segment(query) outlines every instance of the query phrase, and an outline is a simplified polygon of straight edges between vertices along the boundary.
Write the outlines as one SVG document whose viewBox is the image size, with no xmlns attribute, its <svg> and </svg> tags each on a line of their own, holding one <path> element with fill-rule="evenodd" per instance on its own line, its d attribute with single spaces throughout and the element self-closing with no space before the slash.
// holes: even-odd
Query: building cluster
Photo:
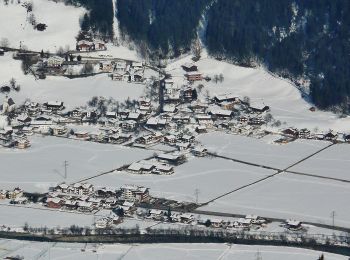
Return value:
<svg viewBox="0 0 350 260">
<path fill-rule="evenodd" d="M 10 204 L 26 204 L 28 201 L 27 197 L 24 196 L 24 191 L 18 187 L 17 187 L 12 190 L 0 190 L 0 200 L 10 200 Z"/>
<path fill-rule="evenodd" d="M 92 184 L 86 183 L 76 183 L 72 185 L 62 183 L 52 188 L 52 191 L 47 194 L 46 202 L 46 206 L 50 208 L 69 210 L 74 210 L 84 212 L 91 212 L 103 209 L 111 209 L 123 207 L 124 212 L 132 212 L 135 203 L 143 203 L 149 201 L 150 197 L 148 188 L 134 185 L 123 185 L 120 189 L 108 188 L 107 187 L 96 189 Z"/>
<path fill-rule="evenodd" d="M 285 138 L 281 139 L 281 142 L 288 142 L 289 140 L 300 139 L 324 140 L 334 142 L 350 142 L 350 134 L 343 133 L 337 132 L 330 130 L 328 132 L 322 133 L 314 133 L 309 130 L 309 129 L 305 128 L 301 129 L 293 128 L 286 128 L 281 131 L 281 133 Z"/>
<path fill-rule="evenodd" d="M 110 75 L 112 79 L 113 80 L 117 81 L 134 82 L 143 82 L 144 80 L 144 75 L 145 67 L 143 63 L 141 62 L 128 62 L 120 60 L 121 61 L 113 62 L 111 63 L 107 61 L 102 63 L 100 63 L 100 69 L 104 71 L 112 73 Z"/>
</svg>

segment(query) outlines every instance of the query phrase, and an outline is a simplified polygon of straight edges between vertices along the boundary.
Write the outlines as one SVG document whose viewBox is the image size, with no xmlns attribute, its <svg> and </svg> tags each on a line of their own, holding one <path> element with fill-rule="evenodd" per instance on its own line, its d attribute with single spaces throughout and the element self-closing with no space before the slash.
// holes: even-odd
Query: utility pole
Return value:
<svg viewBox="0 0 350 260">
<path fill-rule="evenodd" d="M 262 256 L 260 251 L 258 250 L 256 254 L 256 260 L 262 260 Z"/>
<path fill-rule="evenodd" d="M 200 191 L 198 188 L 196 188 L 194 193 L 196 200 L 196 204 L 198 204 L 199 197 Z"/>
<path fill-rule="evenodd" d="M 335 220 L 336 212 L 333 210 L 331 213 L 332 221 L 332 225 L 334 230 L 335 224 Z"/>
<path fill-rule="evenodd" d="M 67 177 L 67 173 L 68 161 L 65 160 L 64 163 L 64 178 L 66 181 Z"/>
</svg>

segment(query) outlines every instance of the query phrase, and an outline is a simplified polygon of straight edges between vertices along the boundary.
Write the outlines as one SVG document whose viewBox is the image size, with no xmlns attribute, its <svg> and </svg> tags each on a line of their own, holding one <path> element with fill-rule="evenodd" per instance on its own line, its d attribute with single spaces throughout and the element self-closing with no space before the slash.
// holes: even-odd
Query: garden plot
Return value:
<svg viewBox="0 0 350 260">
<path fill-rule="evenodd" d="M 350 171 L 349 173 L 350 165 L 350 160 L 349 156 L 350 152 L 350 144 L 337 144 L 307 160 L 297 165 L 290 169 L 291 171 L 295 171 L 327 177 L 342 179 L 350 181 Z"/>
<path fill-rule="evenodd" d="M 125 164 L 151 156 L 153 152 L 145 150 L 106 144 L 101 144 L 84 141 L 78 141 L 62 138 L 34 136 L 30 138 L 32 147 L 26 150 L 0 149 L 0 164 L 2 168 L 0 174 L 0 189 L 10 189 L 18 186 L 27 191 L 40 191 L 45 192 L 51 186 L 64 181 L 69 182 L 75 182 L 85 178 L 90 177 L 109 170 L 115 169 Z M 67 179 L 64 179 L 64 170 L 63 163 L 66 159 L 68 163 Z M 117 182 L 112 184 L 117 188 L 124 184 Z M 110 183 L 104 183 L 104 185 L 110 185 Z"/>
<path fill-rule="evenodd" d="M 214 202 L 200 209 L 203 210 L 233 213 L 250 214 L 255 214 L 263 216 L 286 219 L 290 218 L 299 220 L 332 225 L 332 220 L 331 215 L 332 211 L 336 212 L 335 226 L 350 227 L 350 210 L 348 206 L 348 199 L 350 196 L 350 185 L 332 181 L 302 176 L 283 173 L 279 175 L 257 184 L 237 192 L 221 198 Z"/>
<path fill-rule="evenodd" d="M 226 160 L 214 158 L 195 158 L 182 165 L 175 168 L 175 173 L 172 175 L 140 175 L 121 172 L 117 172 L 102 176 L 91 180 L 92 183 L 98 186 L 113 185 L 118 185 L 122 183 L 141 185 L 149 188 L 152 195 L 176 200 L 193 202 L 196 200 L 195 195 L 195 190 L 198 189 L 199 193 L 198 198 L 200 202 L 205 202 L 213 198 L 237 188 L 255 181 L 273 173 L 273 171 L 241 164 Z"/>
<path fill-rule="evenodd" d="M 278 144 L 270 143 L 268 137 L 265 139 L 258 139 L 214 132 L 214 133 L 200 135 L 198 139 L 210 152 L 214 152 L 220 155 L 257 164 L 283 169 L 330 144 L 331 143 L 320 141 L 298 140 L 288 144 Z"/>
</svg>

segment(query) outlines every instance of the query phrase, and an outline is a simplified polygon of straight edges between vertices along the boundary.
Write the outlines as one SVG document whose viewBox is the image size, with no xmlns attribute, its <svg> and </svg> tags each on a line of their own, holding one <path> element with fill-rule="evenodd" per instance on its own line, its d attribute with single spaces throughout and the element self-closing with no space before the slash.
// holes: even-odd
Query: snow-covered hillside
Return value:
<svg viewBox="0 0 350 260">
<path fill-rule="evenodd" d="M 5 5 L 5 0 L 0 0 L 0 38 L 7 38 L 9 42 L 10 47 L 19 48 L 20 45 L 25 46 L 29 49 L 37 51 L 46 50 L 53 52 L 57 51 L 60 47 L 64 48 L 75 49 L 76 42 L 75 38 L 80 30 L 79 19 L 86 11 L 84 8 L 78 7 L 68 6 L 60 2 L 44 0 L 38 0 L 28 1 L 22 0 L 20 5 L 17 1 L 8 1 L 9 5 Z M 47 25 L 46 30 L 42 32 L 34 29 L 32 25 L 29 22 L 31 13 L 33 14 L 37 23 L 43 23 Z M 28 14 L 26 8 L 21 5 L 26 2 L 33 2 L 33 11 Z"/>
<path fill-rule="evenodd" d="M 313 105 L 303 99 L 298 89 L 292 84 L 289 81 L 275 77 L 262 68 L 247 68 L 234 65 L 208 57 L 204 50 L 201 60 L 196 63 L 198 69 L 204 76 L 208 76 L 212 78 L 216 75 L 223 74 L 225 81 L 216 83 L 212 81 L 208 82 L 200 82 L 205 86 L 202 91 L 203 96 L 207 89 L 212 96 L 231 93 L 240 97 L 248 96 L 252 104 L 266 105 L 271 108 L 271 113 L 275 119 L 286 122 L 285 126 L 293 126 L 299 128 L 305 127 L 314 130 L 314 129 L 326 131 L 332 129 L 342 132 L 347 132 L 350 128 L 350 117 L 342 118 L 330 112 L 318 111 L 312 112 L 309 110 Z M 192 61 L 190 55 L 169 64 L 167 68 L 167 72 L 172 75 L 175 81 L 180 85 L 185 83 L 184 72 L 181 65 Z"/>
</svg>

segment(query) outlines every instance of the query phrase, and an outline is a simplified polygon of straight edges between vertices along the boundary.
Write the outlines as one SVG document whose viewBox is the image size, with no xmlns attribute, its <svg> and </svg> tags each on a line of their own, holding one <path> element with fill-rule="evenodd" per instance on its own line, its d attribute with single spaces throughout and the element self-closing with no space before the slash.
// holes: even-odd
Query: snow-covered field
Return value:
<svg viewBox="0 0 350 260">
<path fill-rule="evenodd" d="M 258 251 L 262 259 L 275 260 L 283 259 L 288 260 L 313 260 L 318 258 L 323 252 L 310 250 L 284 247 L 234 245 L 218 244 L 138 244 L 126 245 L 120 244 L 102 245 L 88 244 L 44 243 L 23 241 L 7 240 L 0 240 L 0 255 L 9 256 L 13 256 L 18 255 L 23 256 L 27 259 L 34 259 L 39 256 L 43 259 L 85 259 L 89 260 L 96 259 L 106 260 L 115 259 L 136 260 L 141 259 L 146 260 L 150 259 L 154 260 L 161 259 L 169 260 L 174 259 L 185 259 L 196 260 L 194 259 L 209 260 L 215 259 L 248 260 L 257 259 Z M 346 260 L 348 257 L 328 253 L 324 253 L 325 259 L 330 260 Z"/>
<path fill-rule="evenodd" d="M 1 189 L 6 188 L 13 188 L 17 185 L 28 191 L 46 191 L 49 186 L 63 181 L 70 182 L 74 182 L 84 178 L 117 168 L 125 164 L 151 156 L 154 152 L 145 150 L 112 145 L 101 144 L 83 141 L 78 141 L 60 138 L 34 136 L 31 138 L 32 148 L 23 151 L 6 149 L 0 149 L 0 155 L 1 175 L 0 181 Z M 63 163 L 66 159 L 69 163 L 67 180 L 64 180 L 64 170 Z M 112 186 L 118 188 L 126 183 L 114 182 L 104 183 L 105 186 Z"/>
<path fill-rule="evenodd" d="M 287 144 L 272 144 L 269 136 L 261 139 L 252 138 L 236 135 L 214 132 L 198 136 L 200 137 L 198 138 L 205 147 L 211 152 L 215 152 L 219 155 L 225 156 L 231 158 L 264 165 L 283 169 L 311 154 L 330 144 L 329 142 L 305 140 L 300 140 Z"/>
<path fill-rule="evenodd" d="M 30 75 L 24 75 L 21 69 L 20 61 L 12 59 L 12 53 L 6 53 L 5 56 L 0 56 L 0 85 L 8 83 L 12 77 L 16 79 L 17 83 L 21 85 L 21 89 L 18 93 L 13 91 L 9 94 L 17 104 L 21 104 L 27 99 L 37 102 L 46 102 L 51 100 L 56 101 L 56 100 L 63 101 L 67 108 L 73 108 L 77 106 L 85 105 L 94 96 L 102 96 L 107 98 L 111 97 L 116 100 L 123 102 L 128 98 L 133 99 L 137 99 L 144 94 L 145 88 L 144 84 L 138 84 L 113 81 L 105 74 L 90 77 L 75 79 L 70 79 L 63 77 L 48 76 L 46 80 L 35 80 L 34 76 Z M 2 98 L 0 94 L 1 102 L 3 98 Z"/>
<path fill-rule="evenodd" d="M 76 40 L 75 38 L 80 30 L 79 19 L 86 11 L 84 8 L 78 8 L 71 6 L 67 6 L 60 2 L 43 0 L 21 1 L 21 3 L 28 2 L 33 2 L 33 13 L 37 23 L 43 23 L 47 24 L 46 30 L 42 32 L 33 29 L 33 26 L 29 24 L 28 20 L 30 13 L 28 15 L 26 9 L 15 1 L 8 1 L 10 5 L 4 5 L 5 0 L 0 0 L 0 19 L 1 29 L 0 38 L 4 37 L 9 40 L 10 47 L 19 48 L 20 46 L 20 42 L 29 49 L 35 51 L 48 50 L 52 52 L 56 52 L 60 46 L 64 48 L 67 46 L 72 50 L 74 50 L 76 45 Z"/>
<path fill-rule="evenodd" d="M 350 210 L 347 206 L 350 193 L 349 185 L 327 180 L 322 180 L 304 176 L 299 176 L 286 173 L 283 173 L 265 181 L 224 197 L 202 208 L 204 210 L 233 213 L 250 214 L 256 214 L 269 217 L 277 217 L 287 219 L 289 218 L 332 225 L 332 220 L 331 215 L 332 211 L 336 211 L 335 225 L 347 227 L 350 227 Z"/>
<path fill-rule="evenodd" d="M 319 154 L 301 163 L 290 169 L 292 171 L 305 172 L 303 173 L 313 174 L 321 176 L 350 180 L 350 171 L 349 173 L 350 165 L 350 160 L 349 156 L 350 152 L 350 144 L 337 144 L 339 145 L 333 146 Z"/>
<path fill-rule="evenodd" d="M 262 178 L 274 172 L 270 171 L 228 161 L 221 159 L 199 158 L 195 158 L 184 164 L 175 168 L 175 173 L 169 176 L 147 175 L 136 175 L 128 173 L 113 173 L 99 177 L 90 181 L 97 186 L 102 186 L 111 183 L 124 183 L 137 184 L 149 187 L 152 195 L 183 201 L 195 202 L 195 189 L 199 190 L 198 202 L 205 202 L 224 193 Z"/>
</svg>

